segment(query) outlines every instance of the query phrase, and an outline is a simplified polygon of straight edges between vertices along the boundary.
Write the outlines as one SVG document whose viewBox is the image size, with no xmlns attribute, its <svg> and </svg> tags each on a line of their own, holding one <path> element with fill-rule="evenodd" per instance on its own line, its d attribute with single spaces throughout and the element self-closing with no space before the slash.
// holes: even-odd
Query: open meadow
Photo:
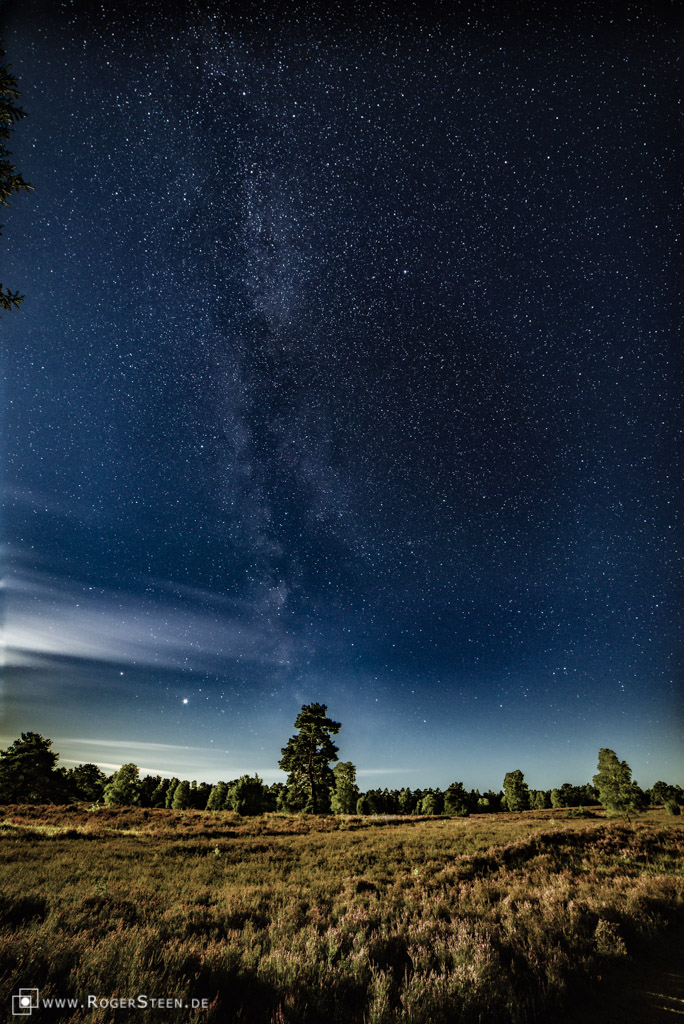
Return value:
<svg viewBox="0 0 684 1024">
<path fill-rule="evenodd" d="M 425 1024 L 550 1021 L 601 976 L 631 957 L 638 959 L 667 925 L 681 921 L 684 892 L 684 827 L 656 809 L 630 822 L 555 810 L 453 818 L 262 816 L 244 819 L 233 813 L 77 806 L 3 807 L 0 852 L 0 1005 L 9 1020 L 12 997 L 21 988 L 37 988 L 41 999 L 72 999 L 77 1004 L 67 1009 L 34 1008 L 31 1020 L 245 1022 L 251 1024 Z M 136 1009 L 116 1009 L 116 1000 L 138 1000 Z"/>
</svg>

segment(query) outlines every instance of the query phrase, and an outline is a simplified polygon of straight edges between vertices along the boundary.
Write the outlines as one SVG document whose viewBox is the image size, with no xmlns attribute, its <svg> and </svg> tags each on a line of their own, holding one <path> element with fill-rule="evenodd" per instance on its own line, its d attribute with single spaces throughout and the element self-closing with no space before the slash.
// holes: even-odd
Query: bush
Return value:
<svg viewBox="0 0 684 1024">
<path fill-rule="evenodd" d="M 253 777 L 244 775 L 229 787 L 226 796 L 226 806 L 235 811 L 242 816 L 260 815 L 264 810 L 264 785 L 258 774 Z"/>
</svg>

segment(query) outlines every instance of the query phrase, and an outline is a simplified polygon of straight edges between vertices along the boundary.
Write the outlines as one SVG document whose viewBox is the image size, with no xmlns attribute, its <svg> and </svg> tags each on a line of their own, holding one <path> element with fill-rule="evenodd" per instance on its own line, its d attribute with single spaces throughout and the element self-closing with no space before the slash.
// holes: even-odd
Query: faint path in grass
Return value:
<svg viewBox="0 0 684 1024">
<path fill-rule="evenodd" d="M 678 1021 L 684 1022 L 684 926 L 668 930 L 654 945 L 653 949 L 639 960 L 633 960 L 608 976 L 600 986 L 565 1015 L 557 1019 L 557 1024 L 674 1024 Z"/>
</svg>

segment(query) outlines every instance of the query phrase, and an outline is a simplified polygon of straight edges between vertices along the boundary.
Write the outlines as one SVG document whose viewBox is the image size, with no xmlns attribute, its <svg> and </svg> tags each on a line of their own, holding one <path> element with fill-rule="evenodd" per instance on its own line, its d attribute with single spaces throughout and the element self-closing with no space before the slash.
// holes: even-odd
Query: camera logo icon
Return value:
<svg viewBox="0 0 684 1024">
<path fill-rule="evenodd" d="M 39 1008 L 39 990 L 36 988 L 20 988 L 18 994 L 12 996 L 12 1016 L 30 1016 L 33 1010 Z"/>
</svg>

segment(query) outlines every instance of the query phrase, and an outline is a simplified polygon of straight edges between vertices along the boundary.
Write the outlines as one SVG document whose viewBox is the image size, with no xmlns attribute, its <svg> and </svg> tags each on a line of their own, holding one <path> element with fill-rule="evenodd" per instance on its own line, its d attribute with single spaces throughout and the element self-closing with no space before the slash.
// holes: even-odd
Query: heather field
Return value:
<svg viewBox="0 0 684 1024">
<path fill-rule="evenodd" d="M 456 818 L 320 818 L 271 814 L 245 820 L 232 813 L 77 807 L 4 807 L 0 829 L 0 1005 L 9 1020 L 12 997 L 21 988 L 39 988 L 40 999 L 74 999 L 77 1005 L 65 1010 L 34 1008 L 31 1020 L 248 1022 L 254 1024 L 426 1024 L 551 1021 L 620 965 L 639 961 L 668 926 L 681 921 L 684 898 L 684 829 L 660 810 L 652 810 L 631 822 L 570 816 L 568 811 L 541 811 Z M 148 998 L 148 1008 L 116 1009 L 104 1002 L 141 996 Z M 151 999 L 178 1000 L 189 1007 L 150 1006 Z M 96 997 L 99 1005 L 87 1009 L 88 996 Z"/>
</svg>

